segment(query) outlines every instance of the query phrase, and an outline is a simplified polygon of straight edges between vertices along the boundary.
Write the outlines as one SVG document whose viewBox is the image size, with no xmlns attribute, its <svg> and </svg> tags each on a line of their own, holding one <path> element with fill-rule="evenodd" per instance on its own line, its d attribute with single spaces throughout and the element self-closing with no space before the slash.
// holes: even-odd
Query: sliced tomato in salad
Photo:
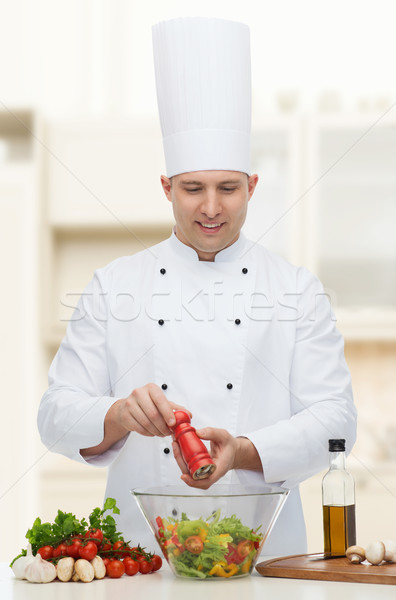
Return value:
<svg viewBox="0 0 396 600">
<path fill-rule="evenodd" d="M 164 526 L 162 518 L 159 516 L 157 516 L 156 521 L 158 529 L 158 534 L 160 538 L 163 538 L 164 536 Z"/>
<path fill-rule="evenodd" d="M 225 558 L 227 564 L 240 564 L 244 559 L 238 554 L 236 545 L 232 543 L 228 544 L 228 551 L 224 558 Z"/>
<path fill-rule="evenodd" d="M 203 549 L 203 543 L 202 539 L 198 536 L 190 536 L 185 540 L 184 544 L 186 549 L 187 550 L 193 554 L 197 555 L 201 553 Z"/>
<path fill-rule="evenodd" d="M 236 549 L 239 556 L 244 559 L 251 552 L 255 549 L 254 544 L 251 540 L 246 539 L 239 542 Z"/>
</svg>

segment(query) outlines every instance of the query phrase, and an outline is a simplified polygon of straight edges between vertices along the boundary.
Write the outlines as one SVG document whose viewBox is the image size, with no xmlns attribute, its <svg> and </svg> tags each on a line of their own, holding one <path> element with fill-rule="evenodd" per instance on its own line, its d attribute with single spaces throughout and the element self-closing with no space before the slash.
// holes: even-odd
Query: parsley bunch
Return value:
<svg viewBox="0 0 396 600">
<path fill-rule="evenodd" d="M 73 537 L 78 536 L 84 536 L 89 530 L 101 529 L 104 538 L 113 543 L 119 540 L 124 541 L 121 533 L 116 531 L 116 523 L 112 514 L 120 514 L 120 512 L 116 505 L 116 500 L 112 498 L 107 498 L 102 509 L 98 507 L 94 509 L 89 516 L 89 524 L 84 517 L 80 521 L 73 513 L 65 513 L 59 509 L 53 523 L 46 522 L 42 523 L 40 517 L 36 518 L 32 526 L 27 532 L 25 536 L 32 547 L 32 552 L 35 556 L 38 549 L 46 545 L 56 547 L 63 542 L 70 543 Z M 12 560 L 11 566 L 16 559 L 27 554 L 27 550 L 23 549 L 19 555 Z M 113 513 L 104 515 L 110 511 Z"/>
</svg>

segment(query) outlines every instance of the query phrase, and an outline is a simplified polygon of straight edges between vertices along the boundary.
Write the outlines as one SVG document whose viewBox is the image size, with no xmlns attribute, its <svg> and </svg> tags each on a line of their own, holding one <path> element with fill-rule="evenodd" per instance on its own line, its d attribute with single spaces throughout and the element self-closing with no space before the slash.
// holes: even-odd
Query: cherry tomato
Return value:
<svg viewBox="0 0 396 600">
<path fill-rule="evenodd" d="M 132 576 L 139 572 L 139 563 L 131 558 L 132 557 L 126 557 L 123 561 L 124 566 L 125 568 L 125 572 L 128 576 Z"/>
<path fill-rule="evenodd" d="M 234 544 L 228 544 L 228 551 L 224 558 L 225 558 L 227 564 L 235 563 L 236 564 L 240 564 L 243 562 L 244 558 L 239 555 L 237 551 L 237 546 Z"/>
<path fill-rule="evenodd" d="M 100 550 L 105 552 L 111 550 L 112 546 L 111 542 L 106 538 L 104 538 L 101 545 Z"/>
<path fill-rule="evenodd" d="M 252 541 L 250 540 L 243 540 L 238 543 L 237 548 L 237 552 L 241 558 L 245 558 L 253 549 L 254 551 L 254 545 Z"/>
<path fill-rule="evenodd" d="M 106 567 L 106 574 L 111 578 L 120 578 L 125 572 L 125 567 L 122 561 L 120 561 L 116 559 L 112 560 L 110 560 Z"/>
<path fill-rule="evenodd" d="M 145 574 L 150 573 L 152 570 L 152 565 L 151 561 L 145 560 L 143 560 L 139 562 L 139 569 L 140 573 Z"/>
<path fill-rule="evenodd" d="M 95 543 L 91 541 L 84 546 L 79 547 L 79 557 L 87 560 L 90 561 L 96 556 L 97 552 L 97 547 Z"/>
<path fill-rule="evenodd" d="M 124 541 L 120 540 L 119 540 L 113 544 L 112 548 L 113 552 L 117 553 L 120 557 L 122 554 L 122 552 L 121 551 L 125 549 L 127 546 L 127 545 Z"/>
<path fill-rule="evenodd" d="M 158 570 L 161 568 L 162 564 L 162 560 L 160 556 L 154 554 L 151 559 L 152 566 L 152 570 L 153 572 Z"/>
<path fill-rule="evenodd" d="M 79 551 L 79 550 L 82 545 L 81 539 L 79 538 L 73 538 L 73 543 L 67 546 L 67 555 L 74 558 L 80 558 Z"/>
<path fill-rule="evenodd" d="M 196 555 L 201 553 L 203 549 L 203 542 L 199 536 L 191 536 L 186 539 L 184 544 L 186 549 L 193 554 L 197 554 Z"/>
<path fill-rule="evenodd" d="M 91 529 L 86 532 L 85 537 L 85 538 L 89 538 L 92 539 L 97 546 L 98 548 L 101 544 L 103 539 L 103 532 L 98 528 L 96 529 Z"/>
<path fill-rule="evenodd" d="M 132 554 L 133 550 L 129 545 L 125 544 L 123 548 L 121 549 L 125 551 L 120 555 L 124 558 L 129 557 L 131 557 L 131 552 Z"/>
<path fill-rule="evenodd" d="M 42 559 L 46 560 L 53 557 L 53 554 L 54 550 L 52 546 L 47 545 L 38 549 L 37 553 L 41 555 Z"/>
<path fill-rule="evenodd" d="M 103 561 L 103 563 L 106 569 L 107 569 L 107 566 L 110 561 L 110 558 L 106 557 L 102 559 Z"/>
<path fill-rule="evenodd" d="M 64 543 L 62 543 L 56 547 L 53 551 L 53 557 L 66 556 L 67 556 L 67 545 Z"/>
</svg>

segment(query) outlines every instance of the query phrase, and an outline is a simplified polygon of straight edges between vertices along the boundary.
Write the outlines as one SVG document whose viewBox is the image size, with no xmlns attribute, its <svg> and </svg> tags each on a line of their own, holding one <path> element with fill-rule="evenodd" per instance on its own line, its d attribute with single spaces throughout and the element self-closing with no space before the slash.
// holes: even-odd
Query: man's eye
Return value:
<svg viewBox="0 0 396 600">
<path fill-rule="evenodd" d="M 232 192 L 236 190 L 236 188 L 234 187 L 223 187 L 223 189 L 222 187 L 223 191 L 228 192 Z"/>
<path fill-rule="evenodd" d="M 200 188 L 186 188 L 186 191 L 191 192 L 196 192 L 200 191 Z"/>
</svg>

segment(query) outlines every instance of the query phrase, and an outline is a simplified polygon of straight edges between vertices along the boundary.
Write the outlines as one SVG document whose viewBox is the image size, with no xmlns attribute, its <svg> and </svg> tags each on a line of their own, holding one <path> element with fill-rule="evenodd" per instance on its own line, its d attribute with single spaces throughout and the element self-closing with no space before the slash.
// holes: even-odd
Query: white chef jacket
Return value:
<svg viewBox="0 0 396 600">
<path fill-rule="evenodd" d="M 208 426 L 224 428 L 234 436 L 243 435 L 252 441 L 260 455 L 263 471 L 231 470 L 220 483 L 280 484 L 292 490 L 265 546 L 267 555 L 306 552 L 306 536 L 298 483 L 326 467 L 328 460 L 328 438 L 345 438 L 349 452 L 356 436 L 356 413 L 353 402 L 349 372 L 344 359 L 343 341 L 321 284 L 307 269 L 295 267 L 261 246 L 248 241 L 242 233 L 234 244 L 216 254 L 214 262 L 199 261 L 196 251 L 184 244 L 173 234 L 169 239 L 137 254 L 120 258 L 97 270 L 82 294 L 49 372 L 49 386 L 40 403 L 38 423 L 43 442 L 50 449 L 78 461 L 108 468 L 106 496 L 116 498 L 121 512 L 117 524 L 126 539 L 153 549 L 154 540 L 130 493 L 131 488 L 180 483 L 180 471 L 171 451 L 171 438 L 147 437 L 131 432 L 103 454 L 83 460 L 80 448 L 92 447 L 102 442 L 105 416 L 109 408 L 117 399 L 126 397 L 136 388 L 152 382 L 163 388 L 168 399 L 184 406 L 192 412 L 192 424 L 197 428 Z"/>
</svg>

